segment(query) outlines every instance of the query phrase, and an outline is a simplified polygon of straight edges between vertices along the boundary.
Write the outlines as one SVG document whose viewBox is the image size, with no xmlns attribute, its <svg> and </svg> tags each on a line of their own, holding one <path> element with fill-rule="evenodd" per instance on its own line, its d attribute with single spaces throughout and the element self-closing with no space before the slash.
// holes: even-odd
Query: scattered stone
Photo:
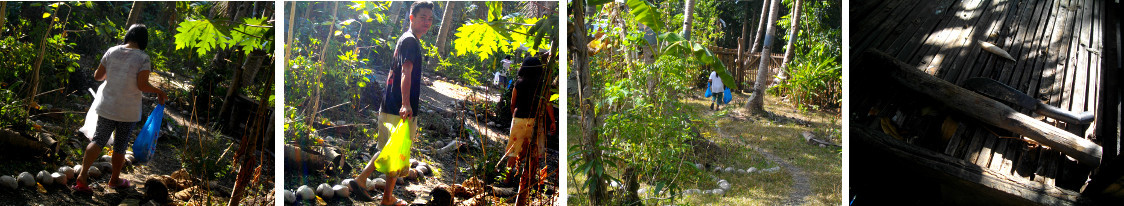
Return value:
<svg viewBox="0 0 1124 206">
<path fill-rule="evenodd" d="M 386 185 L 386 182 L 384 178 L 375 178 L 375 179 L 368 181 L 368 188 L 372 190 L 377 189 L 385 189 Z"/>
<path fill-rule="evenodd" d="M 716 167 L 711 171 L 717 173 L 719 172 L 722 172 L 722 168 L 720 167 Z"/>
<path fill-rule="evenodd" d="M 312 200 L 316 198 L 316 197 L 313 190 L 309 187 L 305 185 L 301 185 L 297 190 L 296 195 L 303 199 L 304 200 Z"/>
<path fill-rule="evenodd" d="M 752 173 L 758 170 L 756 169 L 758 168 L 752 167 L 746 170 L 747 173 Z"/>
<path fill-rule="evenodd" d="M 713 190 L 702 190 L 702 194 L 708 194 L 706 195 L 713 194 Z"/>
<path fill-rule="evenodd" d="M 775 167 L 777 166 L 770 168 L 762 170 L 762 172 L 774 172 L 780 169 L 778 168 L 780 167 Z"/>
<path fill-rule="evenodd" d="M 97 167 L 90 167 L 87 172 L 91 178 L 92 177 L 97 178 L 101 176 L 102 174 L 101 170 Z"/>
<path fill-rule="evenodd" d="M 725 172 L 730 173 L 732 173 L 736 170 L 732 167 L 727 167 L 725 170 Z"/>
<path fill-rule="evenodd" d="M 732 187 L 731 186 L 728 182 L 724 181 L 720 181 L 722 182 L 719 182 L 719 188 L 724 190 L 728 190 Z"/>
<path fill-rule="evenodd" d="M 68 185 L 68 180 L 65 175 L 57 172 L 55 172 L 50 175 L 53 180 L 54 183 L 61 185 Z"/>
<path fill-rule="evenodd" d="M 75 171 L 75 176 L 76 176 L 82 171 L 83 167 L 81 164 L 78 164 L 73 167 L 73 168 Z"/>
<path fill-rule="evenodd" d="M 50 173 L 49 173 L 45 171 L 40 171 L 36 176 L 37 181 L 39 182 L 43 185 L 50 185 L 52 184 L 54 179 L 51 177 Z"/>
<path fill-rule="evenodd" d="M 347 187 L 342 185 L 336 185 L 331 188 L 337 197 L 345 198 L 350 196 L 350 188 Z"/>
<path fill-rule="evenodd" d="M 408 169 L 407 172 L 406 178 L 410 180 L 416 180 L 420 177 L 418 174 L 419 172 L 414 169 L 410 168 L 412 169 Z"/>
<path fill-rule="evenodd" d="M 284 190 L 284 199 L 287 204 L 291 204 L 295 202 L 296 200 L 296 196 L 294 192 L 288 190 Z"/>
<path fill-rule="evenodd" d="M 702 170 L 704 169 L 702 164 L 698 163 L 696 163 L 695 166 L 698 170 Z"/>
<path fill-rule="evenodd" d="M 32 187 L 36 184 L 34 176 L 27 172 L 23 172 L 18 175 L 18 181 L 20 184 L 20 186 L 27 187 Z"/>
<path fill-rule="evenodd" d="M 417 166 L 418 165 L 418 161 L 414 159 L 410 159 L 409 162 L 410 160 L 410 167 L 412 168 Z"/>
<path fill-rule="evenodd" d="M 424 175 L 429 175 L 431 172 L 427 164 L 421 164 L 414 168 L 419 174 Z"/>
<path fill-rule="evenodd" d="M 712 193 L 718 195 L 724 195 L 725 191 L 726 190 L 720 189 L 714 189 Z"/>
<path fill-rule="evenodd" d="M 151 199 L 161 204 L 165 204 L 171 201 L 169 198 L 169 190 L 167 185 L 162 181 L 158 179 L 153 178 L 145 181 L 144 186 L 146 190 L 145 197 L 147 199 Z"/>
<path fill-rule="evenodd" d="M 344 185 L 342 186 L 347 187 L 351 190 L 350 185 L 352 181 L 353 183 L 354 179 L 345 179 L 340 182 L 340 185 Z"/>
<path fill-rule="evenodd" d="M 58 169 L 58 172 L 65 175 L 67 179 L 73 179 L 76 175 L 76 171 L 72 168 L 68 166 L 63 166 Z"/>
<path fill-rule="evenodd" d="M 112 159 L 113 158 L 109 155 L 103 155 L 96 161 L 99 162 L 110 162 Z"/>
<path fill-rule="evenodd" d="M 333 191 L 331 186 L 326 183 L 322 183 L 317 187 L 316 191 L 319 196 L 325 199 L 330 199 L 334 196 L 335 192 Z"/>
<path fill-rule="evenodd" d="M 95 167 L 99 169 L 103 172 L 107 172 L 112 171 L 112 163 L 108 162 L 96 162 L 92 164 Z"/>
<path fill-rule="evenodd" d="M 7 175 L 2 175 L 4 176 L 0 176 L 0 185 L 2 185 L 10 189 L 14 189 L 18 188 L 18 184 L 15 178 L 12 177 Z"/>
</svg>

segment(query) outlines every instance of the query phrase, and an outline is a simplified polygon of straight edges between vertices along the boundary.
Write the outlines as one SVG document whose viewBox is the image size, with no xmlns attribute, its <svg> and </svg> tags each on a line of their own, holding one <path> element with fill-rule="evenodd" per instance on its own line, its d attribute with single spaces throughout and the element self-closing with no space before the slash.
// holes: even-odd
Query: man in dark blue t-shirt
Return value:
<svg viewBox="0 0 1124 206">
<path fill-rule="evenodd" d="M 421 56 L 425 53 L 420 45 L 420 37 L 426 33 L 432 24 L 434 3 L 427 1 L 418 1 L 411 5 L 409 18 L 410 24 L 409 29 L 399 37 L 394 51 L 393 66 L 386 81 L 387 86 L 383 95 L 384 99 L 379 116 L 378 134 L 376 146 L 379 152 L 387 144 L 390 134 L 389 129 L 381 125 L 387 123 L 396 124 L 402 119 L 409 121 L 410 138 L 417 137 L 417 121 L 414 117 L 418 108 L 421 85 L 421 71 L 426 68 Z M 400 173 L 390 172 L 387 176 L 381 205 L 408 205 L 407 202 L 396 199 L 393 195 L 394 186 L 398 177 L 407 175 L 408 170 L 404 170 Z M 361 173 L 355 179 L 350 188 L 365 188 L 367 179 L 375 170 L 375 154 Z M 356 199 L 364 201 L 372 201 L 371 197 L 366 193 L 366 189 L 357 190 L 353 189 Z"/>
</svg>

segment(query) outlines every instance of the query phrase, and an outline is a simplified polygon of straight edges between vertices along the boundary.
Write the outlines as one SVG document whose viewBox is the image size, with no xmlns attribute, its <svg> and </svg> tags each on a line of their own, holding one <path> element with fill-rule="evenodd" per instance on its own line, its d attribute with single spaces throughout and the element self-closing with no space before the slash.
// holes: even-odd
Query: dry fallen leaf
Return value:
<svg viewBox="0 0 1124 206">
<path fill-rule="evenodd" d="M 884 133 L 885 133 L 899 140 L 904 140 L 898 132 L 897 128 L 895 127 L 890 119 L 886 117 L 881 117 L 880 120 L 881 127 Z"/>
<path fill-rule="evenodd" d="M 951 116 L 947 116 L 942 124 L 942 129 L 941 131 L 942 135 L 941 137 L 943 141 L 948 142 L 958 129 L 959 125 Z"/>
</svg>

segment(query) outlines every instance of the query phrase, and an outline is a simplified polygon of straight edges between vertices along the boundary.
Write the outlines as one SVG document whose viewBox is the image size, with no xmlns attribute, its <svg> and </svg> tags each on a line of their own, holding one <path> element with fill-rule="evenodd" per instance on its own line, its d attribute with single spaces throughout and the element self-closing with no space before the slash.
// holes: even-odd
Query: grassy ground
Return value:
<svg viewBox="0 0 1124 206">
<path fill-rule="evenodd" d="M 700 97 L 684 100 L 693 114 L 692 118 L 703 125 L 699 128 L 702 137 L 712 141 L 725 150 L 725 154 L 718 158 L 714 165 L 744 169 L 754 167 L 758 169 L 781 167 L 777 172 L 758 172 L 749 174 L 702 172 L 700 176 L 685 178 L 681 184 L 684 189 L 717 189 L 716 179 L 726 179 L 733 187 L 723 195 L 699 194 L 687 195 L 672 202 L 642 195 L 648 205 L 682 204 L 687 205 L 773 205 L 790 203 L 792 196 L 802 196 L 802 202 L 807 205 L 837 205 L 842 197 L 842 149 L 837 147 L 822 147 L 805 143 L 801 133 L 811 131 L 820 139 L 841 144 L 841 122 L 838 112 L 801 112 L 783 99 L 767 95 L 765 109 L 779 117 L 771 118 L 749 116 L 742 107 L 749 95 L 735 94 L 735 100 L 718 112 L 709 110 L 709 99 Z M 585 175 L 570 173 L 569 202 L 576 205 L 589 204 L 581 187 L 585 180 Z M 769 153 L 800 171 L 806 181 L 809 194 L 793 195 L 798 190 L 791 172 L 781 164 L 770 160 L 764 153 Z M 581 134 L 576 119 L 567 127 L 569 134 Z M 568 141 L 572 144 L 581 143 L 579 135 L 568 135 Z M 619 171 L 612 171 L 613 176 L 619 176 Z M 644 184 L 641 188 L 650 187 Z"/>
</svg>

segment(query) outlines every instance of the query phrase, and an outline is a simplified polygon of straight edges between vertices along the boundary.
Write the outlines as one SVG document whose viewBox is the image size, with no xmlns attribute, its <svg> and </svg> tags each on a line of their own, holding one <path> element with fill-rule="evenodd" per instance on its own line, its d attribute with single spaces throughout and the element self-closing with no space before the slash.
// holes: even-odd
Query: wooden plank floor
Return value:
<svg viewBox="0 0 1124 206">
<path fill-rule="evenodd" d="M 958 85 L 969 78 L 986 77 L 1009 85 L 1049 104 L 1074 112 L 1096 111 L 1100 80 L 1101 23 L 1103 2 L 1098 0 L 902 0 L 852 2 L 850 11 L 855 18 L 851 35 L 851 59 L 861 59 L 862 52 L 868 49 L 882 50 L 928 73 Z M 1018 135 L 974 121 L 923 98 L 913 98 L 895 89 L 851 92 L 854 111 L 868 114 L 852 119 L 854 123 L 880 129 L 884 117 L 899 130 L 904 141 L 971 162 L 992 171 L 1075 191 L 1085 185 L 1092 168 L 1080 164 L 1053 149 L 1031 145 Z M 1009 103 L 1012 108 L 1083 137 L 1089 125 L 1070 124 L 1047 118 Z M 1011 61 L 981 49 L 980 41 L 989 42 L 1007 51 L 1017 60 Z M 951 124 L 957 127 L 950 130 L 945 127 Z M 951 131 L 951 137 L 940 135 Z"/>
</svg>

